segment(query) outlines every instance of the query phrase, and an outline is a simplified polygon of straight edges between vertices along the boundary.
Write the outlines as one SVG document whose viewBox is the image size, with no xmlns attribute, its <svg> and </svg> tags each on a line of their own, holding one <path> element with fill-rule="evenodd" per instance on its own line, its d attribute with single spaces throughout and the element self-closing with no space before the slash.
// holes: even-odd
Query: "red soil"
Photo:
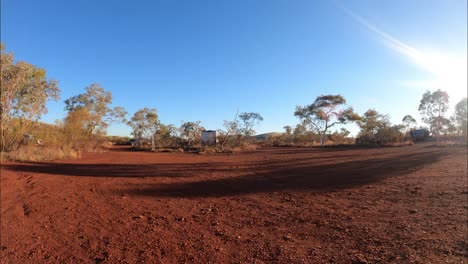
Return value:
<svg viewBox="0 0 468 264">
<path fill-rule="evenodd" d="M 168 263 L 185 262 L 208 263 L 419 263 L 466 263 L 468 242 L 467 214 L 468 210 L 467 173 L 467 147 L 437 147 L 417 145 L 409 147 L 363 149 L 267 148 L 248 153 L 202 155 L 182 153 L 133 152 L 126 148 L 113 148 L 102 154 L 86 154 L 82 159 L 40 163 L 4 163 L 1 167 L 1 263 Z"/>
</svg>

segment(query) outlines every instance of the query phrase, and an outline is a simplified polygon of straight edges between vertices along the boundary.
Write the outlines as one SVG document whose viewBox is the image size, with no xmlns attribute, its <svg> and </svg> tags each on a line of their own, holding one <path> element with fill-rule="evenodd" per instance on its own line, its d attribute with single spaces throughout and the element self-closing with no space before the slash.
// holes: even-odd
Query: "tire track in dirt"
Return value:
<svg viewBox="0 0 468 264">
<path fill-rule="evenodd" d="M 80 251 L 79 245 L 75 243 L 71 240 L 62 240 L 67 234 L 61 230 L 53 226 L 49 226 L 45 223 L 40 221 L 34 220 L 35 226 L 39 226 L 41 229 L 41 236 L 45 239 L 43 240 L 51 243 L 55 246 L 53 250 L 50 250 L 51 254 L 54 251 L 56 256 L 71 254 L 70 258 L 75 258 L 84 263 L 87 261 L 79 255 L 75 253 Z M 26 189 L 29 193 L 30 198 L 39 194 L 46 194 L 48 188 L 44 187 L 41 187 L 40 191 L 32 192 L 35 187 L 36 181 L 33 181 L 32 177 L 28 177 L 26 184 Z M 49 228 L 55 231 L 54 232 L 50 232 Z M 60 254 L 56 253 L 60 252 Z"/>
<path fill-rule="evenodd" d="M 36 193 L 32 192 L 34 191 L 36 181 L 33 180 L 33 176 L 29 175 L 28 175 L 25 180 L 23 188 L 22 197 L 23 203 L 22 208 L 23 206 L 23 212 L 25 216 L 29 216 L 32 210 L 33 210 L 31 201 L 32 199 L 31 198 L 37 195 L 37 191 Z"/>
<path fill-rule="evenodd" d="M 22 261 L 29 258 L 34 254 L 39 253 L 43 253 L 49 257 L 53 254 L 58 255 L 68 255 L 71 253 L 73 257 L 85 263 L 85 260 L 79 256 L 73 254 L 78 248 L 70 244 L 66 241 L 61 241 L 56 238 L 61 236 L 56 233 L 51 233 L 43 219 L 35 217 L 41 208 L 43 208 L 44 198 L 46 195 L 48 188 L 37 185 L 38 179 L 35 177 L 26 173 L 23 173 L 21 178 L 16 181 L 17 185 L 17 195 L 14 203 L 2 211 L 2 215 L 10 214 L 15 211 L 18 213 L 11 216 L 14 218 L 9 221 L 10 224 L 8 228 L 17 229 L 16 225 L 18 224 L 33 227 L 34 232 L 28 235 L 32 238 L 28 242 L 30 250 L 26 254 L 21 257 Z M 44 245 L 49 243 L 53 244 L 53 249 L 44 250 Z M 63 238 L 64 234 L 59 232 Z M 18 212 L 22 211 L 22 215 Z"/>
<path fill-rule="evenodd" d="M 467 207 L 460 200 L 466 196 L 466 168 L 466 153 L 450 157 L 451 149 L 416 147 L 360 150 L 266 149 L 251 154 L 215 155 L 168 154 L 143 152 L 117 151 L 98 157 L 92 154 L 81 160 L 62 161 L 64 170 L 55 165 L 11 167 L 7 181 L 2 181 L 2 186 L 9 186 L 6 205 L 18 204 L 7 215 L 11 227 L 2 226 L 8 238 L 8 250 L 0 253 L 16 263 L 106 263 L 160 263 L 189 262 L 208 263 L 251 262 L 305 263 L 324 262 L 349 263 L 435 262 L 446 261 L 453 263 L 462 258 L 463 248 L 456 249 L 454 244 L 467 245 L 464 239 L 466 218 L 458 209 Z M 314 181 L 334 175 L 339 183 L 350 176 L 358 178 L 362 175 L 373 178 L 370 182 L 353 181 L 353 185 L 337 188 L 334 181 L 324 187 L 313 185 Z M 24 215 L 21 199 L 31 203 L 29 216 Z M 61 259 L 42 259 L 41 249 Z M 428 226 L 436 225 L 440 232 L 426 234 Z M 22 257 L 30 251 L 40 252 L 30 258 Z M 423 241 L 429 237 L 440 242 L 431 244 Z M 35 232 L 41 239 L 32 238 L 28 233 Z M 160 187 L 173 184 L 168 192 Z M 442 191 L 451 195 L 435 195 Z M 48 191 L 49 199 L 41 199 Z M 22 176 L 23 170 L 31 174 Z"/>
<path fill-rule="evenodd" d="M 89 251 L 76 237 L 80 237 L 76 232 L 67 227 L 67 222 L 70 228 L 71 227 L 80 229 L 79 225 L 69 225 L 74 222 L 85 223 L 88 216 L 89 217 L 95 217 L 100 215 L 95 213 L 82 215 L 78 212 L 83 212 L 92 207 L 87 200 L 84 199 L 81 193 L 77 180 L 72 178 L 71 180 L 67 179 L 66 184 L 61 187 L 66 196 L 63 200 L 67 205 L 65 208 L 71 207 L 74 209 L 70 213 L 64 215 L 60 208 L 54 208 L 54 210 L 49 212 L 50 217 L 60 216 L 61 217 L 59 225 L 52 223 L 48 225 L 43 222 L 35 221 L 35 226 L 39 226 L 42 231 L 39 236 L 42 236 L 44 241 L 51 244 L 48 249 L 48 256 L 52 255 L 57 257 L 64 256 L 68 257 L 64 259 L 58 258 L 55 261 L 69 263 L 94 263 L 93 259 L 90 256 Z M 106 224 L 101 224 L 100 227 L 101 229 Z M 68 187 L 71 187 L 73 191 L 69 191 Z M 104 222 L 102 216 L 100 222 Z M 73 236 L 69 237 L 71 233 Z M 60 199 L 60 197 L 55 197 Z"/>
</svg>

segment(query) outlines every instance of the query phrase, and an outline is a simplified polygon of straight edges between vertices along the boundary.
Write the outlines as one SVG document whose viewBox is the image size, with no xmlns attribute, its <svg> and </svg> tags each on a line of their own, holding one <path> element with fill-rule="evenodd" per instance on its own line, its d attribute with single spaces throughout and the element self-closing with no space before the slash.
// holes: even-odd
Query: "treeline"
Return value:
<svg viewBox="0 0 468 264">
<path fill-rule="evenodd" d="M 125 143 L 130 138 L 108 138 L 105 132 L 111 123 L 124 123 L 132 128 L 133 145 L 138 148 L 147 148 L 153 150 L 164 148 L 188 150 L 203 147 L 201 133 L 205 130 L 200 121 L 185 121 L 178 126 L 171 124 L 162 124 L 155 108 L 143 108 L 137 111 L 127 119 L 128 114 L 123 107 L 112 107 L 112 93 L 95 83 L 85 88 L 84 92 L 65 100 L 66 117 L 52 125 L 39 122 L 41 115 L 47 112 L 46 101 L 59 99 L 60 91 L 57 81 L 47 78 L 46 70 L 26 62 L 20 61 L 16 62 L 13 54 L 9 52 L 1 44 L 1 94 L 0 109 L 1 119 L 0 144 L 2 156 L 18 160 L 32 160 L 77 157 L 81 151 L 100 150 L 107 141 Z M 409 133 L 416 128 L 416 120 L 408 115 L 404 117 L 401 124 L 391 124 L 389 116 L 370 109 L 361 115 L 357 114 L 352 107 L 347 107 L 345 98 L 340 95 L 321 95 L 310 105 L 296 107 L 294 114 L 301 122 L 295 126 L 284 126 L 285 132 L 281 136 L 259 142 L 255 137 L 255 128 L 264 118 L 257 112 L 236 112 L 232 120 L 225 120 L 222 129 L 217 130 L 217 145 L 211 151 L 252 149 L 255 144 L 290 145 L 299 145 L 354 144 L 355 140 L 349 137 L 350 133 L 344 126 L 351 123 L 357 124 L 360 130 L 355 143 L 362 144 L 383 145 L 403 142 L 409 139 Z M 467 130 L 467 102 L 466 97 L 456 105 L 453 116 L 446 117 L 449 106 L 449 96 L 445 91 L 425 92 L 420 102 L 419 110 L 428 132 L 439 139 L 444 134 L 463 136 L 466 142 Z"/>
<path fill-rule="evenodd" d="M 153 151 L 159 148 L 176 148 L 185 150 L 189 150 L 195 148 L 201 148 L 203 144 L 201 136 L 205 128 L 201 125 L 201 121 L 183 121 L 179 127 L 172 124 L 165 124 L 161 123 L 156 109 L 143 108 L 135 112 L 127 123 L 132 129 L 132 134 L 134 138 L 133 145 L 138 148 L 143 148 L 149 145 Z M 224 129 L 217 130 L 217 142 L 216 146 L 212 146 L 214 151 L 221 152 L 235 148 L 243 149 L 247 148 L 255 132 L 254 127 L 258 125 L 264 119 L 260 114 L 253 112 L 245 112 L 241 113 L 236 113 L 235 117 L 232 121 L 224 120 Z"/>
<path fill-rule="evenodd" d="M 294 127 L 284 126 L 285 132 L 280 136 L 269 140 L 272 145 L 299 145 L 318 144 L 322 146 L 326 144 L 338 145 L 355 143 L 365 145 L 390 145 L 408 142 L 412 139 L 411 134 L 414 130 L 422 130 L 427 135 L 432 134 L 439 141 L 442 135 L 458 136 L 466 143 L 467 139 L 467 97 L 456 104 L 454 114 L 450 117 L 446 116 L 449 109 L 449 97 L 446 91 L 438 90 L 434 92 L 427 91 L 423 95 L 418 109 L 426 126 L 417 126 L 416 119 L 410 115 L 406 115 L 400 124 L 391 124 L 389 115 L 383 114 L 374 109 L 370 109 L 361 115 L 355 113 L 352 107 L 347 107 L 345 98 L 340 95 L 324 95 L 317 97 L 312 104 L 304 106 L 297 106 L 294 114 L 302 121 Z M 360 130 L 355 140 L 349 137 L 350 133 L 344 126 L 350 123 L 357 124 Z M 338 126 L 342 127 L 332 132 L 333 128 Z"/>
<path fill-rule="evenodd" d="M 47 78 L 46 70 L 35 66 L 29 63 L 21 61 L 16 62 L 13 54 L 6 51 L 5 47 L 1 45 L 0 65 L 1 69 L 1 97 L 0 108 L 1 118 L 0 145 L 3 158 L 10 158 L 20 160 L 30 160 L 51 159 L 71 157 L 77 157 L 81 151 L 85 151 L 99 149 L 104 141 L 107 127 L 113 122 L 121 122 L 125 119 L 126 111 L 121 107 L 111 108 L 112 100 L 112 94 L 97 84 L 93 84 L 86 88 L 84 93 L 77 95 L 65 100 L 67 115 L 64 119 L 59 121 L 54 125 L 45 124 L 38 121 L 41 115 L 47 112 L 46 105 L 47 100 L 58 100 L 60 93 L 58 82 Z"/>
<path fill-rule="evenodd" d="M 150 147 L 153 151 L 157 148 L 174 148 L 187 150 L 193 147 L 201 146 L 201 132 L 205 130 L 200 121 L 190 121 L 184 122 L 179 126 L 161 123 L 156 108 L 143 108 L 137 111 L 127 120 L 127 113 L 123 107 L 112 107 L 112 94 L 96 83 L 86 87 L 84 92 L 65 100 L 66 117 L 52 125 L 39 122 L 41 115 L 47 113 L 46 104 L 48 100 L 58 100 L 60 96 L 60 90 L 57 81 L 47 78 L 46 70 L 26 62 L 20 61 L 16 62 L 13 53 L 7 52 L 2 43 L 0 60 L 1 72 L 1 100 L 0 104 L 1 120 L 0 143 L 2 158 L 8 158 L 16 160 L 36 160 L 78 157 L 82 151 L 99 151 L 109 140 L 119 143 L 124 143 L 122 137 L 107 137 L 106 132 L 109 125 L 113 123 L 124 123 L 131 127 L 135 147 L 143 148 Z M 225 129 L 218 130 L 218 138 L 221 143 L 217 150 L 223 150 L 236 147 L 243 148 L 248 144 L 249 139 L 255 132 L 253 128 L 263 119 L 259 113 L 245 112 L 237 115 L 233 121 L 225 121 Z"/>
</svg>

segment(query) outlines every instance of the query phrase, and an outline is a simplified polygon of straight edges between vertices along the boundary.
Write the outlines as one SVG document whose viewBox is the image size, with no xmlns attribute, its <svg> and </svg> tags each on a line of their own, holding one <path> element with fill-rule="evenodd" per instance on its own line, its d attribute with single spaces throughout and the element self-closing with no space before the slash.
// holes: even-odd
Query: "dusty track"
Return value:
<svg viewBox="0 0 468 264">
<path fill-rule="evenodd" d="M 390 263 L 441 263 L 466 263 L 468 242 L 467 235 L 467 149 L 424 146 L 398 148 L 329 150 L 297 148 L 265 148 L 252 153 L 206 155 L 136 152 L 123 148 L 114 148 L 103 154 L 87 154 L 80 160 L 67 160 L 50 163 L 3 163 L 1 170 L 1 263 L 168 263 L 185 262 L 208 263 L 259 263 L 268 262 L 291 263 Z"/>
</svg>

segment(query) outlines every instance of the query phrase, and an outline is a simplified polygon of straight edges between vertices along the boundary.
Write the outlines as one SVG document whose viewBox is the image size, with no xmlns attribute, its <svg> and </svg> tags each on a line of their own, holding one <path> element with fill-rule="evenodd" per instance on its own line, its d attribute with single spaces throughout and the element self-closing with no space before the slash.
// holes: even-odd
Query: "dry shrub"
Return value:
<svg viewBox="0 0 468 264">
<path fill-rule="evenodd" d="M 205 146 L 202 151 L 203 153 L 208 154 L 216 153 L 219 151 L 216 148 L 212 147 Z"/>
<path fill-rule="evenodd" d="M 402 142 L 396 142 L 388 145 L 391 146 L 410 146 L 414 145 L 413 141 L 409 140 Z"/>
<path fill-rule="evenodd" d="M 24 146 L 14 151 L 7 152 L 4 159 L 15 161 L 47 161 L 61 159 L 70 159 L 79 158 L 81 155 L 81 153 L 67 146 L 59 147 L 49 147 L 29 145 L 28 146 Z"/>
<path fill-rule="evenodd" d="M 234 149 L 230 147 L 219 148 L 219 146 L 216 150 L 217 153 L 226 153 L 231 154 L 235 151 L 232 150 Z"/>
<path fill-rule="evenodd" d="M 254 151 L 260 146 L 256 144 L 245 144 L 241 147 L 238 146 L 234 147 L 225 147 L 221 149 L 218 150 L 218 152 L 227 153 L 239 152 L 248 151 Z"/>
<path fill-rule="evenodd" d="M 234 148 L 226 149 L 231 151 L 234 152 L 242 152 L 242 148 L 240 147 L 232 147 Z"/>
<path fill-rule="evenodd" d="M 254 151 L 256 150 L 258 146 L 254 144 L 247 144 L 243 146 L 242 149 L 242 150 L 247 151 Z"/>
<path fill-rule="evenodd" d="M 107 141 L 105 143 L 104 141 L 101 145 L 102 148 L 108 148 L 113 146 L 113 142 Z"/>
</svg>

